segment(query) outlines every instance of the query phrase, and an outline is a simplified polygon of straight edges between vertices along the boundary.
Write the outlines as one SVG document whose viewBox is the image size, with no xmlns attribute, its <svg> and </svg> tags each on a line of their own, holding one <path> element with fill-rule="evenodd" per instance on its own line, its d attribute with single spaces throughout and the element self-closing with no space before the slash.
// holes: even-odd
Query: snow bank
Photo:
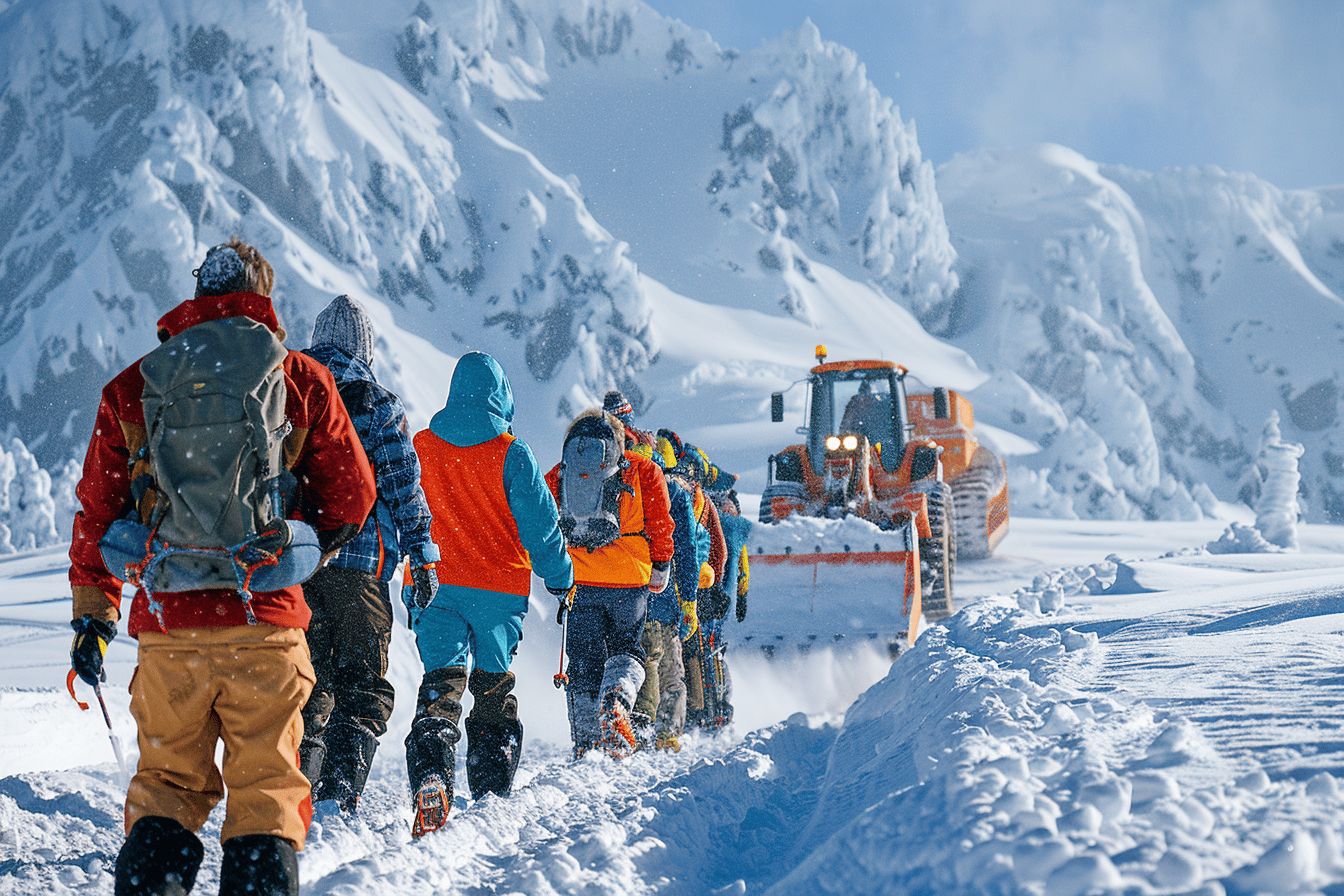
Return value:
<svg viewBox="0 0 1344 896">
<path fill-rule="evenodd" d="M 721 760 L 690 771 L 682 780 L 693 801 L 684 811 L 662 794 L 645 801 L 658 811 L 644 831 L 662 844 L 647 861 L 655 870 L 679 869 L 673 891 L 869 892 L 876 881 L 892 892 L 1074 894 L 1109 892 L 1309 893 L 1344 877 L 1337 817 L 1344 805 L 1337 779 L 1323 772 L 1304 780 L 1271 780 L 1260 767 L 1227 764 L 1193 723 L 1139 701 L 1130 693 L 1082 686 L 1105 666 L 1107 649 L 1096 632 L 1073 620 L 1043 625 L 1041 615 L 1021 615 L 1023 595 L 1055 616 L 1066 611 L 1065 592 L 1111 600 L 1137 589 L 1132 566 L 1113 557 L 1101 563 L 1045 573 L 1015 596 L 985 599 L 931 630 L 850 708 L 838 730 L 799 719 L 750 738 Z M 693 848 L 706 851 L 701 866 L 692 859 Z"/>
</svg>

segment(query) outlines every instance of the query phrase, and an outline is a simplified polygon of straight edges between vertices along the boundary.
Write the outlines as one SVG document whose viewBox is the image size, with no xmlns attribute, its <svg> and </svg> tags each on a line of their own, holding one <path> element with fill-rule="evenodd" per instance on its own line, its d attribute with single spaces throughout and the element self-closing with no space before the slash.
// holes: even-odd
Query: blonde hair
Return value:
<svg viewBox="0 0 1344 896">
<path fill-rule="evenodd" d="M 269 297 L 274 287 L 274 271 L 272 266 L 257 248 L 235 237 L 225 244 L 236 252 L 244 264 L 250 292 Z"/>
</svg>

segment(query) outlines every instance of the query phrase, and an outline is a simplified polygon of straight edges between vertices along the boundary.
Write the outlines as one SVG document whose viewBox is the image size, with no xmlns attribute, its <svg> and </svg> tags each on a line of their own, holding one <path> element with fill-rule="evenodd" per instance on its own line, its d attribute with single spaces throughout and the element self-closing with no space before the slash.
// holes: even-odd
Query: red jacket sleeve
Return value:
<svg viewBox="0 0 1344 896">
<path fill-rule="evenodd" d="M 86 614 L 114 621 L 119 617 L 122 581 L 106 570 L 98 545 L 112 522 L 129 512 L 131 501 L 128 464 L 129 454 L 122 426 L 114 409 L 113 382 L 103 392 L 76 493 L 80 506 L 74 520 L 70 551 L 69 577 L 72 590 L 74 619 Z"/>
<path fill-rule="evenodd" d="M 634 455 L 629 456 L 637 458 L 645 526 L 645 532 L 649 540 L 651 561 L 666 562 L 672 559 L 674 551 L 673 536 L 675 525 L 670 513 L 670 500 L 663 472 L 652 462 Z"/>
<path fill-rule="evenodd" d="M 706 520 L 705 524 L 710 534 L 710 544 L 709 563 L 714 571 L 716 583 L 723 583 L 727 558 L 727 549 L 726 542 L 718 512 L 707 496 L 704 504 Z"/>
<path fill-rule="evenodd" d="M 304 520 L 319 530 L 328 531 L 347 526 L 361 527 L 365 522 L 376 501 L 376 481 L 361 442 L 345 407 L 339 399 L 334 377 L 323 365 L 296 353 L 290 355 L 299 361 L 288 369 L 303 399 L 307 431 L 302 448 L 292 470 L 301 482 L 301 512 Z"/>
</svg>

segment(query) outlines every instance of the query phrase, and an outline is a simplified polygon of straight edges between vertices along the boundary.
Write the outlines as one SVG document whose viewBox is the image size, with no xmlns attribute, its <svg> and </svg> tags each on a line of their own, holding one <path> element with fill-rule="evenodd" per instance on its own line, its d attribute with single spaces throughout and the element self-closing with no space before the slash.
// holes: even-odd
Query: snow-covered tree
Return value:
<svg viewBox="0 0 1344 896">
<path fill-rule="evenodd" d="M 1278 412 L 1272 412 L 1265 424 L 1256 464 L 1261 485 L 1254 507 L 1256 514 L 1256 527 L 1268 542 L 1286 548 L 1297 548 L 1297 524 L 1300 514 L 1298 494 L 1300 482 L 1299 461 L 1305 451 L 1302 445 L 1284 441 L 1280 432 Z"/>
<path fill-rule="evenodd" d="M 52 496 L 55 506 L 55 519 L 58 535 L 63 538 L 68 536 L 74 515 L 80 509 L 75 490 L 82 474 L 82 468 L 79 462 L 70 458 L 53 476 Z"/>
<path fill-rule="evenodd" d="M 10 465 L 14 471 L 9 483 L 9 529 L 14 550 L 27 550 L 54 544 L 59 540 L 55 523 L 55 503 L 51 496 L 51 475 L 41 468 L 22 440 L 16 437 L 10 441 Z"/>
</svg>

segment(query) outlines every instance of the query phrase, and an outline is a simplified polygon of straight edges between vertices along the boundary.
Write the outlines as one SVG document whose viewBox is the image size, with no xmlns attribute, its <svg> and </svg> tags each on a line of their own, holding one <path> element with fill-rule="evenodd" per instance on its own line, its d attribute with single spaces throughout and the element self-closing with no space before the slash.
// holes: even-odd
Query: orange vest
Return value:
<svg viewBox="0 0 1344 896">
<path fill-rule="evenodd" d="M 505 457 L 515 437 L 506 433 L 484 443 L 468 447 L 453 446 L 427 429 L 414 436 L 413 443 L 421 465 L 421 483 L 432 515 L 431 534 L 442 555 L 435 567 L 439 583 L 524 596 L 530 593 L 531 560 L 520 541 L 517 526 L 508 503 L 503 474 Z"/>
</svg>

